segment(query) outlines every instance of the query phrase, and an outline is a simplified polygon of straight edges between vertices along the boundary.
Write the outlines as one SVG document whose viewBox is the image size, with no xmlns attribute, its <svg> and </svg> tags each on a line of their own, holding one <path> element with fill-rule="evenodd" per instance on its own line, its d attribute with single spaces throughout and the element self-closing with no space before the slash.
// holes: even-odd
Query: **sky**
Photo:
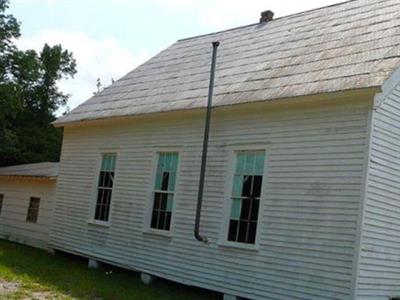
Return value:
<svg viewBox="0 0 400 300">
<path fill-rule="evenodd" d="M 21 22 L 22 37 L 16 43 L 22 49 L 33 49 L 40 51 L 45 42 L 51 45 L 59 44 L 72 52 L 77 62 L 77 73 L 73 78 L 59 82 L 60 89 L 71 95 L 68 105 L 71 110 L 89 98 L 96 89 L 96 81 L 99 77 L 104 86 L 110 85 L 112 79 L 116 80 L 179 39 L 258 22 L 261 11 L 270 9 L 275 13 L 275 18 L 311 9 L 342 2 L 344 0 L 140 0 L 11 0 L 9 11 Z"/>
</svg>

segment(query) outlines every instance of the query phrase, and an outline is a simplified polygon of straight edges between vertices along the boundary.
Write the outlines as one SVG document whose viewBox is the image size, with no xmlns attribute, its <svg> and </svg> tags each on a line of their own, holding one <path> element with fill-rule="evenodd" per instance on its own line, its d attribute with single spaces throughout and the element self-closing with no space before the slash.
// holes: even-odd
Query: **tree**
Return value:
<svg viewBox="0 0 400 300">
<path fill-rule="evenodd" d="M 61 45 L 50 46 L 45 44 L 39 54 L 33 50 L 22 51 L 17 48 L 14 42 L 20 35 L 20 25 L 14 16 L 5 13 L 8 8 L 8 0 L 0 0 L 0 166 L 13 164 L 46 161 L 58 161 L 61 147 L 62 135 L 62 130 L 54 127 L 51 123 L 56 119 L 56 112 L 66 105 L 69 96 L 58 89 L 57 83 L 62 79 L 73 77 L 76 72 L 76 63 L 71 52 L 63 49 Z"/>
</svg>

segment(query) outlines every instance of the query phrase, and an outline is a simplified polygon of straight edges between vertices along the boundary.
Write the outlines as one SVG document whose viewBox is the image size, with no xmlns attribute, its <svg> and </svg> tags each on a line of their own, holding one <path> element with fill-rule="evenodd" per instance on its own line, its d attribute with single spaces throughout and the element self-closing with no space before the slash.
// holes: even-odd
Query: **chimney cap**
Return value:
<svg viewBox="0 0 400 300">
<path fill-rule="evenodd" d="M 271 10 L 267 10 L 262 12 L 261 11 L 260 23 L 272 21 L 274 16 L 274 14 Z"/>
</svg>

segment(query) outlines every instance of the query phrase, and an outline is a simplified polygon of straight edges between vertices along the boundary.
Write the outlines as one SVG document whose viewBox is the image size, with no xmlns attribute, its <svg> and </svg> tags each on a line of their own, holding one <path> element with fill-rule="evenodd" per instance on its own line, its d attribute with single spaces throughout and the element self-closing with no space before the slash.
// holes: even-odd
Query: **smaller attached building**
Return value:
<svg viewBox="0 0 400 300">
<path fill-rule="evenodd" d="M 0 238 L 2 238 L 37 247 L 43 248 L 47 248 L 49 239 L 49 233 L 52 222 L 52 218 L 56 187 L 56 181 L 58 173 L 58 163 L 45 162 L 41 163 L 20 165 L 0 168 Z"/>
</svg>

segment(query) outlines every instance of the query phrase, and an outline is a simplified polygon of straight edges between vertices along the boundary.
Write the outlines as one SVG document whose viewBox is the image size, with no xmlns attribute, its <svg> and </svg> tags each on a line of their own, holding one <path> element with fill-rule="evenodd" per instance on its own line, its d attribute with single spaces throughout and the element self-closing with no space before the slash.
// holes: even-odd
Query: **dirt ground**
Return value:
<svg viewBox="0 0 400 300">
<path fill-rule="evenodd" d="M 19 285 L 18 283 L 10 282 L 4 280 L 0 278 L 0 296 L 5 295 L 11 293 L 13 293 L 17 291 L 19 287 Z"/>
</svg>

